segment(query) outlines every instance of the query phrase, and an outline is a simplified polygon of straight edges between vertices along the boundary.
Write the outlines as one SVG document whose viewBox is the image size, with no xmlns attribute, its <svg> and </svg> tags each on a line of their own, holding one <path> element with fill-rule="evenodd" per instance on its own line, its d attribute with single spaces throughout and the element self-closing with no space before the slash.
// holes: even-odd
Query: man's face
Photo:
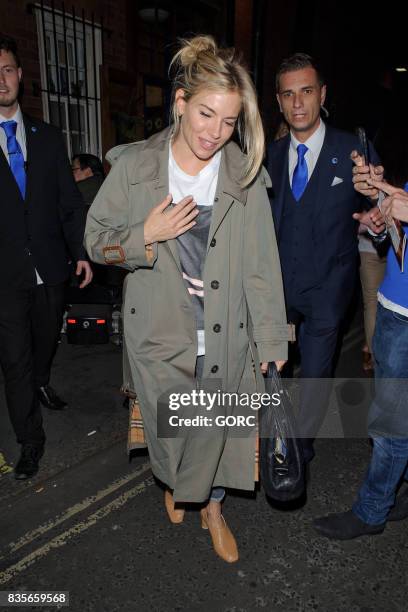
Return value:
<svg viewBox="0 0 408 612">
<path fill-rule="evenodd" d="M 326 95 L 326 85 L 321 86 L 315 69 L 311 67 L 305 68 L 281 74 L 279 81 L 279 91 L 277 98 L 280 108 L 295 137 L 301 142 L 305 142 L 315 131 L 319 125 L 320 121 L 320 107 L 324 102 Z"/>
<path fill-rule="evenodd" d="M 72 166 L 71 166 L 74 178 L 75 181 L 78 182 L 82 181 L 92 176 L 93 176 L 93 174 L 92 170 L 88 167 L 81 169 L 81 167 L 78 159 L 74 158 L 72 162 Z"/>
<path fill-rule="evenodd" d="M 18 67 L 14 56 L 11 52 L 0 50 L 0 113 L 7 116 L 13 114 L 17 108 L 17 100 L 19 91 L 19 87 L 22 76 L 22 70 Z"/>
</svg>

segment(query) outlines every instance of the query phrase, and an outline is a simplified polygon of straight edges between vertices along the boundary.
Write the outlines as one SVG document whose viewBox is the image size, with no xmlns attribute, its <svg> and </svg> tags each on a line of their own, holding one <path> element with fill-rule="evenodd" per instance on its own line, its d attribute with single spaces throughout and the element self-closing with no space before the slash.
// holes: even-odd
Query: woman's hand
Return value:
<svg viewBox="0 0 408 612">
<path fill-rule="evenodd" d="M 286 360 L 278 360 L 274 362 L 278 371 L 281 371 L 286 362 Z M 263 374 L 267 374 L 268 362 L 263 362 L 260 365 L 261 371 Z"/>
<path fill-rule="evenodd" d="M 196 224 L 195 218 L 198 214 L 197 205 L 192 196 L 188 196 L 184 198 L 176 205 L 168 211 L 166 210 L 172 202 L 172 197 L 170 193 L 162 202 L 153 208 L 147 217 L 144 224 L 144 233 L 145 245 L 176 238 L 190 229 Z"/>
<path fill-rule="evenodd" d="M 371 184 L 388 195 L 381 204 L 381 209 L 385 217 L 389 217 L 390 216 L 404 222 L 408 222 L 408 193 L 402 189 L 392 186 L 387 183 L 369 180 L 370 184 Z"/>
</svg>

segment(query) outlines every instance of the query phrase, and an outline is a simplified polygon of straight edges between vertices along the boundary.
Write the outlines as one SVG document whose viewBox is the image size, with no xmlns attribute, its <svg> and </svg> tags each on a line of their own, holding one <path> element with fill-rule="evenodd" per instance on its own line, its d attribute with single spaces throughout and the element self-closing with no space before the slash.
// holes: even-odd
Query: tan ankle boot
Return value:
<svg viewBox="0 0 408 612">
<path fill-rule="evenodd" d="M 166 509 L 170 520 L 173 524 L 179 524 L 183 522 L 185 512 L 184 509 L 175 509 L 175 505 L 174 503 L 173 496 L 170 491 L 166 490 L 164 498 L 165 504 Z"/>
<path fill-rule="evenodd" d="M 201 525 L 203 529 L 208 529 L 211 536 L 215 552 L 225 561 L 229 563 L 232 563 L 237 561 L 239 557 L 237 545 L 234 536 L 227 525 L 223 516 L 221 514 L 221 522 L 215 521 L 208 516 L 207 509 L 203 508 L 200 513 L 201 515 Z"/>
</svg>

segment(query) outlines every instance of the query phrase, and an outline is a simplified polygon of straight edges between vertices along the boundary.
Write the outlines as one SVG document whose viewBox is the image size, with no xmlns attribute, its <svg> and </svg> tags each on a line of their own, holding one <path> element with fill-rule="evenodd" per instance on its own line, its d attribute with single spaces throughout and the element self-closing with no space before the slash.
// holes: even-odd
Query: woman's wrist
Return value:
<svg viewBox="0 0 408 612">
<path fill-rule="evenodd" d="M 144 242 L 146 247 L 149 246 L 151 246 L 155 241 L 154 239 L 149 233 L 146 229 L 146 227 L 144 227 Z"/>
</svg>

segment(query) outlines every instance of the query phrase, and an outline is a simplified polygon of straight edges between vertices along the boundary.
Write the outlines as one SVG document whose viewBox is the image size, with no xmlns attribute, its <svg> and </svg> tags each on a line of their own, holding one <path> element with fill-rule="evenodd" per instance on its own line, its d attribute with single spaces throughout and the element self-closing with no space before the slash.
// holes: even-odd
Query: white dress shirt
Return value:
<svg viewBox="0 0 408 612">
<path fill-rule="evenodd" d="M 309 181 L 315 167 L 323 145 L 326 130 L 324 122 L 320 120 L 319 126 L 311 136 L 304 143 L 308 149 L 305 155 L 305 159 L 308 170 L 308 181 Z M 291 137 L 289 149 L 289 180 L 291 187 L 292 185 L 293 174 L 298 161 L 298 157 L 297 148 L 300 143 L 291 132 L 290 135 Z"/>
<path fill-rule="evenodd" d="M 17 141 L 21 148 L 23 156 L 25 161 L 27 161 L 27 154 L 26 137 L 24 124 L 21 110 L 19 106 L 18 107 L 15 114 L 11 118 L 7 118 L 0 114 L 0 124 L 6 121 L 13 120 L 17 122 L 16 137 Z M 9 156 L 7 146 L 7 139 L 6 134 L 4 128 L 0 127 L 0 145 L 7 160 L 10 165 Z M 40 276 L 35 269 L 36 274 L 37 284 L 42 284 L 43 282 Z"/>
</svg>

